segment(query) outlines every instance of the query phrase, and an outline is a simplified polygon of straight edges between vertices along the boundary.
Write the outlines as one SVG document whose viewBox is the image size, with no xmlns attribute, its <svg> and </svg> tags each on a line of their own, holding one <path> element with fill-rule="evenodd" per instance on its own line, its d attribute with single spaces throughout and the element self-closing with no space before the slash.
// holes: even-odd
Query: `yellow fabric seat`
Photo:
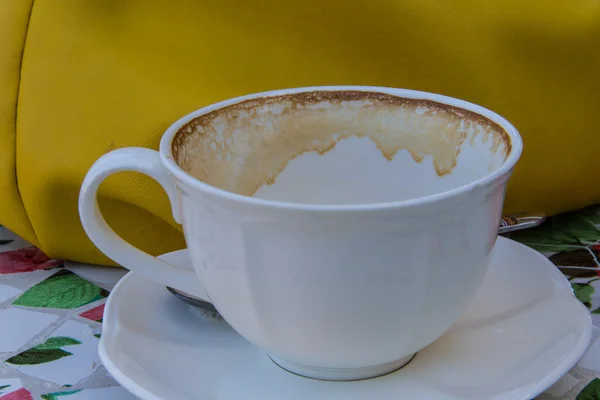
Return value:
<svg viewBox="0 0 600 400">
<path fill-rule="evenodd" d="M 437 92 L 481 104 L 507 117 L 522 133 L 526 149 L 509 188 L 506 211 L 541 211 L 552 213 L 577 208 L 600 200 L 598 146 L 600 142 L 600 3 L 595 0 L 576 0 L 565 2 L 498 0 L 492 3 L 479 1 L 327 0 L 241 2 L 230 0 L 84 0 L 0 0 L 0 223 L 38 245 L 52 257 L 97 263 L 110 263 L 87 239 L 78 219 L 77 197 L 85 172 L 98 157 L 112 149 L 128 146 L 157 147 L 161 134 L 174 120 L 204 105 L 243 94 L 287 87 L 340 84 L 382 85 Z M 166 196 L 152 180 L 133 173 L 114 176 L 102 187 L 100 203 L 108 220 L 124 238 L 155 255 L 185 246 L 179 226 L 172 221 Z"/>
</svg>

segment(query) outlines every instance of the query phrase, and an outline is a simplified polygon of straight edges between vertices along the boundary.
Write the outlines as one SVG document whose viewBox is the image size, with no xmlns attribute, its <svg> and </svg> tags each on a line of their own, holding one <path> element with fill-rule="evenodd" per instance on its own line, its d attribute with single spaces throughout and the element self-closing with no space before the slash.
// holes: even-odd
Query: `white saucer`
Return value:
<svg viewBox="0 0 600 400">
<path fill-rule="evenodd" d="M 334 400 L 425 399 L 532 399 L 553 384 L 577 362 L 587 348 L 591 333 L 591 321 L 588 311 L 573 295 L 569 284 L 560 272 L 543 256 L 525 246 L 500 237 L 494 250 L 492 263 L 483 285 L 469 310 L 455 326 L 433 344 L 419 353 L 407 366 L 394 373 L 375 379 L 352 382 L 325 382 L 300 377 L 287 372 L 275 365 L 266 355 L 249 344 L 221 319 L 203 315 L 177 299 L 163 286 L 130 272 L 112 291 L 105 310 L 103 331 L 99 351 L 106 368 L 124 387 L 143 400 L 246 399 Z M 186 250 L 162 256 L 167 261 L 184 264 L 189 262 Z"/>
</svg>

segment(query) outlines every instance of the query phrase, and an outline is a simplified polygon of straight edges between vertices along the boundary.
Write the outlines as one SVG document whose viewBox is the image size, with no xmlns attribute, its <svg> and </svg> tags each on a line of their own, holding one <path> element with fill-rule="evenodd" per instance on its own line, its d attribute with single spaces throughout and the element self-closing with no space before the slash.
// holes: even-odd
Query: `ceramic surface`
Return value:
<svg viewBox="0 0 600 400">
<path fill-rule="evenodd" d="M 469 309 L 451 329 L 435 342 L 417 354 L 409 364 L 397 372 L 378 378 L 352 382 L 328 382 L 299 377 L 278 367 L 264 353 L 250 344 L 221 319 L 199 314 L 170 294 L 163 286 L 135 273 L 128 274 L 111 293 L 105 312 L 104 328 L 99 351 L 105 367 L 124 387 L 143 400 L 248 399 L 334 400 L 339 399 L 361 400 L 406 398 L 440 400 L 477 399 L 500 400 L 529 400 L 548 388 L 574 365 L 586 350 L 591 334 L 591 320 L 587 309 L 574 297 L 568 281 L 546 258 L 529 248 L 507 239 L 499 238 L 493 252 L 491 264 L 484 281 Z M 186 251 L 164 255 L 163 259 L 176 264 L 186 260 Z M 358 351 L 348 347 L 347 352 Z"/>
</svg>

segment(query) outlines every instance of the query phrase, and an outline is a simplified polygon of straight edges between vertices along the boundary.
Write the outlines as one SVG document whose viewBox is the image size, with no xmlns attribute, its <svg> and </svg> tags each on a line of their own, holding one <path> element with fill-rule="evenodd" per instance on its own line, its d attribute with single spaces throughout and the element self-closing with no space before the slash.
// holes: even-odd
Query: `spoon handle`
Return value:
<svg viewBox="0 0 600 400">
<path fill-rule="evenodd" d="M 506 233 L 529 228 L 537 226 L 543 223 L 546 218 L 544 214 L 540 213 L 516 213 L 502 216 L 498 232 L 501 233 Z"/>
</svg>

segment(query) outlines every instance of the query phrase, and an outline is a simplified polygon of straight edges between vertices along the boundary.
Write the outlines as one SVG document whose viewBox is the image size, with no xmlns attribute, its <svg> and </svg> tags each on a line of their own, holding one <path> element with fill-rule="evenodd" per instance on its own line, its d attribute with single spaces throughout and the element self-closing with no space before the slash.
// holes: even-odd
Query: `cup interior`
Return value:
<svg viewBox="0 0 600 400">
<path fill-rule="evenodd" d="M 353 90 L 325 91 L 312 91 L 253 98 L 231 104 L 200 115 L 185 124 L 177 131 L 171 144 L 173 157 L 178 166 L 193 177 L 211 186 L 241 195 L 285 202 L 322 205 L 387 203 L 417 198 L 455 189 L 491 174 L 503 165 L 511 152 L 511 137 L 499 124 L 476 112 L 432 100 L 401 97 L 386 93 Z"/>
</svg>

